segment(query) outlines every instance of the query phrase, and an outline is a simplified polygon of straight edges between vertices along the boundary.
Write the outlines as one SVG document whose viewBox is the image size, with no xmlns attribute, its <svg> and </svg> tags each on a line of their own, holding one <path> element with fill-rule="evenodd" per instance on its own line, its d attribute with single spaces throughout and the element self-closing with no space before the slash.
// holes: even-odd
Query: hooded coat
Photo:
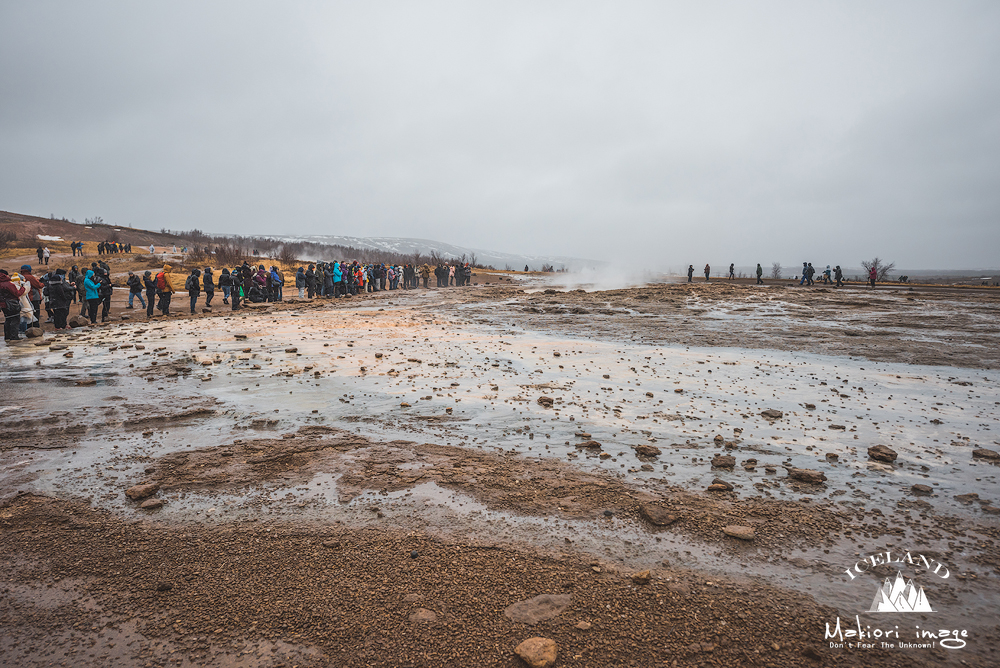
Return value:
<svg viewBox="0 0 1000 668">
<path fill-rule="evenodd" d="M 172 293 L 176 291 L 175 287 L 173 285 L 170 277 L 171 265 L 164 263 L 162 271 L 164 278 L 165 287 L 160 291 L 163 293 Z"/>
<path fill-rule="evenodd" d="M 100 298 L 100 285 L 96 279 L 94 272 L 91 268 L 86 271 L 84 282 L 85 292 L 85 298 L 87 300 Z"/>
</svg>

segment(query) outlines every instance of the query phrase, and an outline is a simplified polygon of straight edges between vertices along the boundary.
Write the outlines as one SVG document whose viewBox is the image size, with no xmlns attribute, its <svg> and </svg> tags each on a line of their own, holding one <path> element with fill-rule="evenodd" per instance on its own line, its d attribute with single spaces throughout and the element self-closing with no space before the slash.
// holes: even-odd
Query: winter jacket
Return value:
<svg viewBox="0 0 1000 668">
<path fill-rule="evenodd" d="M 174 286 L 170 277 L 170 271 L 172 267 L 168 264 L 164 264 L 161 272 L 160 273 L 163 274 L 165 285 L 165 287 L 160 290 L 163 294 L 172 293 L 176 291 Z M 159 274 L 157 275 L 159 278 Z"/>
<path fill-rule="evenodd" d="M 100 298 L 100 285 L 96 278 L 93 270 L 87 270 L 84 282 L 85 290 L 85 297 L 87 300 Z"/>
<path fill-rule="evenodd" d="M 232 276 L 227 269 L 223 269 L 218 281 L 218 285 L 220 288 L 225 287 L 233 287 L 233 281 Z"/>
<path fill-rule="evenodd" d="M 44 289 L 44 293 L 49 299 L 49 304 L 52 309 L 56 309 L 69 308 L 72 300 L 72 290 L 62 274 L 55 274 L 50 277 L 47 285 Z"/>
<path fill-rule="evenodd" d="M 156 290 L 156 282 L 149 271 L 146 271 L 143 277 L 142 282 L 145 288 L 147 296 L 151 298 L 155 296 Z"/>
<path fill-rule="evenodd" d="M 203 285 L 205 293 L 214 293 L 215 286 L 213 282 L 213 277 L 212 272 L 210 268 L 206 268 L 204 273 L 203 280 Z"/>
<path fill-rule="evenodd" d="M 306 287 L 306 280 L 304 272 L 304 269 L 300 267 L 297 272 L 295 278 L 295 288 L 302 288 Z"/>
<path fill-rule="evenodd" d="M 21 274 L 25 282 L 29 283 L 29 300 L 33 302 L 37 301 L 41 301 L 42 297 L 43 284 L 31 273 L 22 270 Z"/>
<path fill-rule="evenodd" d="M 343 276 L 343 274 L 341 266 L 338 262 L 335 262 L 333 266 L 333 277 L 334 283 L 341 283 Z"/>
<path fill-rule="evenodd" d="M 138 276 L 132 273 L 127 280 L 126 285 L 128 286 L 130 294 L 137 294 L 141 293 L 143 288 L 142 283 Z"/>
<path fill-rule="evenodd" d="M 192 270 L 192 273 L 187 278 L 185 284 L 185 289 L 190 296 L 198 296 L 200 293 L 200 286 L 199 275 L 196 270 Z"/>
<path fill-rule="evenodd" d="M 3 307 L 6 315 L 7 309 L 7 304 L 9 301 L 12 305 L 16 303 L 18 305 L 8 310 L 13 312 L 15 309 L 20 310 L 20 299 L 26 292 L 24 287 L 18 286 L 13 283 L 9 275 L 4 271 L 0 270 L 0 307 Z"/>
<path fill-rule="evenodd" d="M 282 275 L 276 268 L 272 268 L 270 273 L 273 286 L 281 286 L 285 283 Z"/>
<path fill-rule="evenodd" d="M 113 286 L 110 278 L 107 272 L 100 272 L 95 279 L 99 286 L 99 297 L 103 299 L 109 297 L 113 294 Z"/>
</svg>

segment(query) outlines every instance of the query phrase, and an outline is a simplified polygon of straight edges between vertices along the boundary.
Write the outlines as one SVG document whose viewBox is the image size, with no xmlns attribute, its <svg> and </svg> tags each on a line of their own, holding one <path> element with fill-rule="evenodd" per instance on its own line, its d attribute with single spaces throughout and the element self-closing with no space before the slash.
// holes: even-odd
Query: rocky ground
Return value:
<svg viewBox="0 0 1000 668">
<path fill-rule="evenodd" d="M 994 501 L 997 302 L 990 292 L 828 290 L 710 283 L 585 292 L 529 284 L 383 294 L 336 302 L 291 303 L 144 323 L 121 322 L 5 350 L 0 525 L 0 659 L 8 665 L 383 665 L 387 666 L 546 665 L 551 645 L 523 646 L 533 636 L 554 642 L 557 666 L 995 665 L 999 561 Z M 857 590 L 845 590 L 843 571 L 862 555 L 885 549 L 921 551 L 952 569 L 946 584 L 915 571 L 939 615 L 905 621 L 972 630 L 968 651 L 832 648 L 823 631 L 839 617 L 847 627 L 894 568 L 873 567 Z M 779 389 L 791 364 L 811 364 L 797 391 L 786 397 Z M 823 372 L 843 374 L 852 355 L 851 384 L 830 393 Z M 710 388 L 711 372 L 737 395 Z"/>
</svg>

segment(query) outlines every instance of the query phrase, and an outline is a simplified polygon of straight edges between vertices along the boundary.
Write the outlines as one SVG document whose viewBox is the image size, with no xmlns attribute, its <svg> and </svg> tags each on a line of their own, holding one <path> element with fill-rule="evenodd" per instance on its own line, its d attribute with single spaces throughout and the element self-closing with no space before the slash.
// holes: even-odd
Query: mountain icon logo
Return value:
<svg viewBox="0 0 1000 668">
<path fill-rule="evenodd" d="M 894 579 L 886 578 L 882 585 L 878 588 L 871 607 L 867 612 L 934 612 L 921 586 L 915 585 L 912 580 L 905 580 L 898 570 Z"/>
</svg>

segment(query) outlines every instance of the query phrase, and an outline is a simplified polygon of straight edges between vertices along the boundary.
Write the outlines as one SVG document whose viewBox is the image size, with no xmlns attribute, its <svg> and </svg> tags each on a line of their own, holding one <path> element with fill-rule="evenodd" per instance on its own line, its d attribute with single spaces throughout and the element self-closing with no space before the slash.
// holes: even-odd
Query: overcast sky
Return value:
<svg viewBox="0 0 1000 668">
<path fill-rule="evenodd" d="M 606 259 L 648 268 L 809 261 L 853 266 L 876 253 L 909 268 L 1000 268 L 1000 1 L 983 2 L 580 2 L 192 2 L 0 1 L 0 209 L 137 226 L 248 234 L 282 233 L 422 237 L 479 248 Z"/>
</svg>

